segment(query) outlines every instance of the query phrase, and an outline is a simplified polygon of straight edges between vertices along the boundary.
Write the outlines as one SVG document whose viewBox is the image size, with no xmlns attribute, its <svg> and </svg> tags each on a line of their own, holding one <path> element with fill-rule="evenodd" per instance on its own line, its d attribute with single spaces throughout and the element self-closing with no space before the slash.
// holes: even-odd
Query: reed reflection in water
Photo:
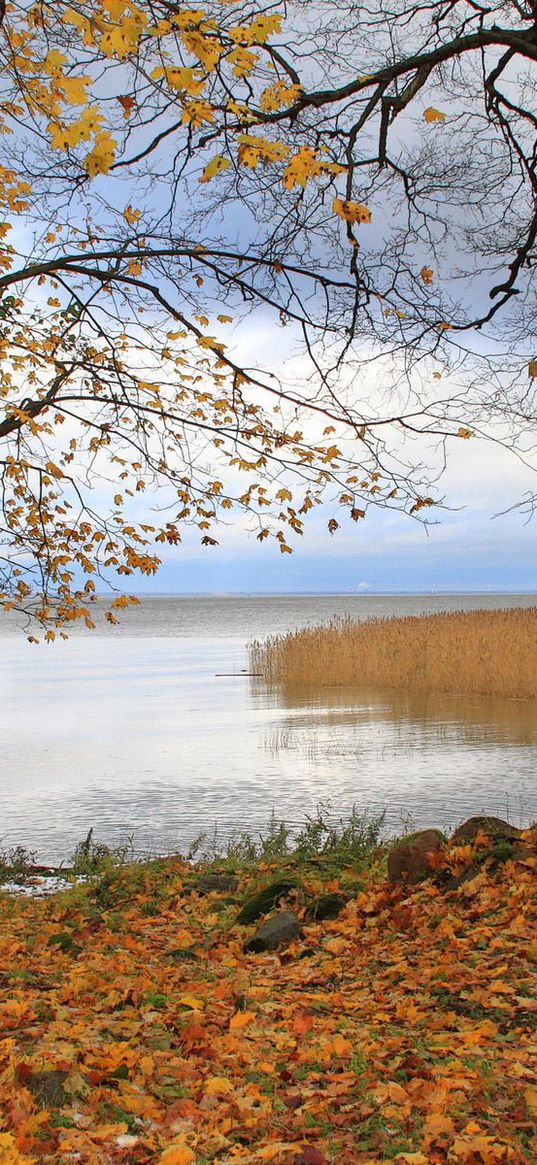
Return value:
<svg viewBox="0 0 537 1165">
<path fill-rule="evenodd" d="M 355 770 L 357 805 L 388 808 L 388 822 L 396 828 L 395 815 L 419 825 L 442 824 L 448 828 L 466 812 L 496 812 L 524 825 L 537 816 L 537 783 L 535 779 L 535 745 L 537 741 L 537 701 L 475 695 L 408 693 L 332 686 L 319 689 L 271 685 L 254 676 L 251 681 L 253 700 L 281 708 L 280 720 L 269 724 L 263 734 L 263 747 L 271 757 L 284 756 L 297 768 L 304 766 L 326 773 L 333 772 L 335 786 L 342 770 Z"/>
</svg>

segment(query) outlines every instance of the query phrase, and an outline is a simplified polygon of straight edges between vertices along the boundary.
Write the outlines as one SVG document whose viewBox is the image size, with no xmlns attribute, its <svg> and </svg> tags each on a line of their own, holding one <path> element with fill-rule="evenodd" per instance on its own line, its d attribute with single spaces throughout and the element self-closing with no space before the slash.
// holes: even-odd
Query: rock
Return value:
<svg viewBox="0 0 537 1165">
<path fill-rule="evenodd" d="M 64 1088 L 64 1084 L 69 1074 L 66 1070 L 53 1069 L 39 1072 L 32 1072 L 24 1081 L 25 1086 L 32 1094 L 40 1106 L 47 1109 L 56 1109 L 69 1102 L 69 1098 Z"/>
<path fill-rule="evenodd" d="M 442 851 L 444 838 L 440 831 L 433 829 L 429 829 L 415 833 L 398 844 L 391 850 L 388 856 L 388 876 L 391 883 L 407 882 L 413 884 L 432 876 L 433 870 L 427 854 Z"/>
<path fill-rule="evenodd" d="M 513 840 L 520 836 L 520 830 L 501 819 L 485 816 L 474 816 L 463 823 L 455 830 L 450 842 L 455 845 L 462 845 L 472 843 L 479 832 L 487 834 L 493 840 L 500 839 Z"/>
<path fill-rule="evenodd" d="M 309 922 L 320 921 L 337 917 L 345 907 L 349 900 L 349 896 L 341 892 L 334 892 L 322 895 L 311 903 L 306 912 L 305 919 Z"/>
<path fill-rule="evenodd" d="M 244 946 L 244 952 L 258 953 L 286 946 L 300 938 L 300 929 L 297 917 L 291 911 L 281 911 L 268 919 L 259 927 L 255 934 Z"/>
<path fill-rule="evenodd" d="M 286 897 L 290 892 L 297 889 L 297 883 L 293 881 L 282 881 L 270 884 L 248 900 L 241 909 L 237 917 L 236 922 L 247 925 L 255 921 L 263 915 L 270 912 L 282 898 Z"/>
<path fill-rule="evenodd" d="M 213 892 L 222 893 L 234 893 L 239 885 L 239 880 L 237 876 L 225 873 L 202 874 L 196 882 L 194 887 L 198 893 L 205 895 Z"/>
</svg>

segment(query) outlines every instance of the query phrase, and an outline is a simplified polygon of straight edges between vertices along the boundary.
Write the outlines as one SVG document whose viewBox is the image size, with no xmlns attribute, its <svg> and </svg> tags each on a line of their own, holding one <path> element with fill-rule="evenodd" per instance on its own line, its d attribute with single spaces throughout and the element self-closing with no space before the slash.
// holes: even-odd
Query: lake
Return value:
<svg viewBox="0 0 537 1165">
<path fill-rule="evenodd" d="M 44 861 L 66 859 L 92 826 L 96 839 L 115 845 L 132 836 L 135 853 L 184 850 L 202 830 L 223 838 L 241 827 L 254 831 L 266 825 L 272 811 L 298 827 L 321 801 L 331 803 L 334 816 L 345 816 L 355 804 L 360 810 L 386 810 L 387 830 L 394 832 L 406 825 L 450 827 L 477 811 L 506 816 L 520 826 L 537 817 L 536 745 L 537 739 L 537 701 L 422 696 L 330 688 L 288 704 L 248 674 L 247 642 L 345 614 L 358 618 L 537 604 L 537 595 L 375 596 L 311 595 L 151 598 L 127 613 L 118 628 L 103 623 L 95 633 L 77 632 L 69 641 L 32 647 L 7 618 L 0 621 L 1 771 L 0 846 L 24 845 Z"/>
</svg>

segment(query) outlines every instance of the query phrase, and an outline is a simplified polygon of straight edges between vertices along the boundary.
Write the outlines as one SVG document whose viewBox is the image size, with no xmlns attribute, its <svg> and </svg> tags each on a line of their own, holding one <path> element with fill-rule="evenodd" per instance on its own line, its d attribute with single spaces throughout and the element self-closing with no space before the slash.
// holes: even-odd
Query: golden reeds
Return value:
<svg viewBox="0 0 537 1165">
<path fill-rule="evenodd" d="M 367 621 L 335 620 L 324 626 L 297 631 L 251 644 L 251 670 L 262 674 L 266 682 L 299 689 L 334 685 L 439 692 L 474 693 L 527 698 L 537 698 L 537 607 L 374 619 Z"/>
</svg>

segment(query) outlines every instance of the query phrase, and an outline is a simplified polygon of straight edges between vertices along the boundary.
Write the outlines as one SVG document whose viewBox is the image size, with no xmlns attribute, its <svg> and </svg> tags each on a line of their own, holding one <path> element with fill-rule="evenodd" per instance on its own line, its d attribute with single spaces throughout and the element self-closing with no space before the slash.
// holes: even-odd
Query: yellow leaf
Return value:
<svg viewBox="0 0 537 1165">
<path fill-rule="evenodd" d="M 221 155 L 216 155 L 205 167 L 201 176 L 198 181 L 203 184 L 208 182 L 219 173 L 229 167 L 230 163 L 228 159 Z"/>
<path fill-rule="evenodd" d="M 244 1011 L 242 1012 L 238 1012 L 231 1017 L 229 1023 L 229 1027 L 230 1031 L 237 1031 L 249 1025 L 256 1018 L 255 1013 Z"/>
<path fill-rule="evenodd" d="M 213 1076 L 205 1081 L 204 1090 L 207 1095 L 217 1095 L 230 1094 L 234 1091 L 234 1087 L 230 1080 L 224 1077 Z"/>
<path fill-rule="evenodd" d="M 457 430 L 457 436 L 463 439 L 468 439 L 473 436 L 473 432 L 469 429 L 462 426 Z"/>
<path fill-rule="evenodd" d="M 288 155 L 289 151 L 287 146 L 280 142 L 274 142 L 262 137 L 247 134 L 239 135 L 238 158 L 239 164 L 244 165 L 251 169 L 255 169 L 260 161 L 266 164 L 281 161 Z"/>
<path fill-rule="evenodd" d="M 234 76 L 240 78 L 249 74 L 253 69 L 258 59 L 258 54 L 251 52 L 245 48 L 238 47 L 231 52 L 227 58 L 227 63 L 233 65 L 232 71 Z"/>
<path fill-rule="evenodd" d="M 14 1137 L 11 1133 L 0 1132 L 0 1160 L 7 1165 L 32 1165 L 32 1161 L 30 1157 L 22 1154 L 17 1147 Z M 33 642 L 38 642 L 33 636 L 32 638 Z"/>
<path fill-rule="evenodd" d="M 94 177 L 100 174 L 104 174 L 108 172 L 113 164 L 115 158 L 116 144 L 113 138 L 106 132 L 101 132 L 96 136 L 94 147 L 86 157 L 84 163 L 86 171 L 90 177 Z"/>
<path fill-rule="evenodd" d="M 300 85 L 296 84 L 291 85 L 287 85 L 285 81 L 280 80 L 263 92 L 260 99 L 260 105 L 264 112 L 274 112 L 284 107 L 288 107 L 294 104 L 300 97 L 303 91 Z"/>
<path fill-rule="evenodd" d="M 62 76 L 59 86 L 63 93 L 68 104 L 75 105 L 85 105 L 88 101 L 88 94 L 85 88 L 91 79 L 89 76 L 76 77 L 72 77 Z"/>
<path fill-rule="evenodd" d="M 352 223 L 370 223 L 372 218 L 370 210 L 364 204 L 349 200 L 343 200 L 336 198 L 333 202 L 333 211 L 337 214 L 345 221 Z"/>
<path fill-rule="evenodd" d="M 429 107 L 423 112 L 423 117 L 426 122 L 431 123 L 438 122 L 443 124 L 446 120 L 446 115 L 433 107 Z"/>
<path fill-rule="evenodd" d="M 321 164 L 314 150 L 307 146 L 301 149 L 289 162 L 284 172 L 283 183 L 284 187 L 288 190 L 292 190 L 296 184 L 304 188 L 309 179 L 319 176 L 322 171 Z"/>
<path fill-rule="evenodd" d="M 204 1005 L 201 999 L 191 994 L 185 994 L 176 1001 L 180 1005 L 197 1010 L 202 1010 Z"/>
</svg>

